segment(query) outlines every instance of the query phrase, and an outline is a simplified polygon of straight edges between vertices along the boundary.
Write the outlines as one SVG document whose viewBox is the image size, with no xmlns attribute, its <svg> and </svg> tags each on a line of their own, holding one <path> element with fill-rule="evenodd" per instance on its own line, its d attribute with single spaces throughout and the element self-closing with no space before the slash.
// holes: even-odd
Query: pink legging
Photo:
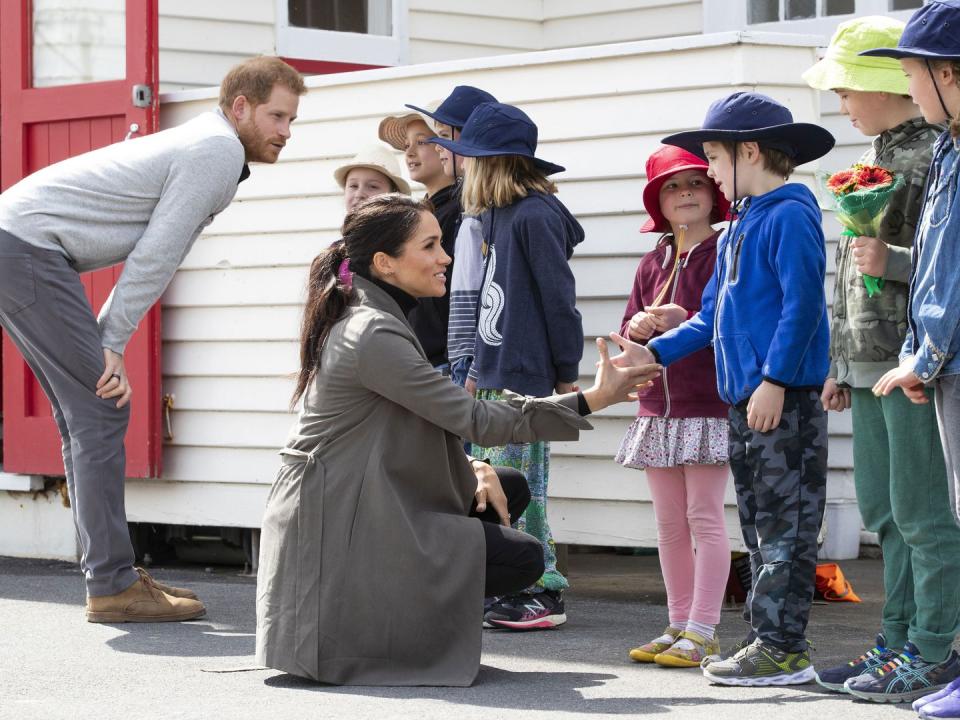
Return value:
<svg viewBox="0 0 960 720">
<path fill-rule="evenodd" d="M 671 624 L 686 620 L 715 625 L 719 623 L 724 590 L 728 579 L 730 564 L 730 549 L 724 517 L 724 495 L 729 476 L 729 467 L 725 465 L 687 465 L 668 468 L 646 468 L 646 474 L 651 491 L 657 524 L 660 562 L 667 592 L 669 617 Z"/>
</svg>

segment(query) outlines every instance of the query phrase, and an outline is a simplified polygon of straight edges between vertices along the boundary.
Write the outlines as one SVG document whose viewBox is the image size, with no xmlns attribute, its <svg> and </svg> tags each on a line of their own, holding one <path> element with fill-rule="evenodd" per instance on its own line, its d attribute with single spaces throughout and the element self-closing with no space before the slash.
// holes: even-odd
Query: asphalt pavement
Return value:
<svg viewBox="0 0 960 720">
<path fill-rule="evenodd" d="M 171 567 L 151 569 L 159 580 L 195 589 L 208 606 L 208 617 L 187 624 L 91 625 L 83 619 L 83 586 L 79 571 L 73 564 L 0 558 L 0 718 L 22 720 L 146 718 L 315 718 L 453 720 L 524 718 L 664 717 L 715 720 L 761 718 L 766 720 L 914 718 L 909 706 L 877 705 L 826 692 L 814 684 L 784 688 L 734 688 L 709 685 L 697 669 L 680 670 L 630 663 L 626 650 L 659 633 L 666 623 L 665 597 L 656 557 L 577 552 L 569 557 L 572 589 L 565 594 L 569 622 L 559 629 L 543 632 L 485 631 L 480 676 L 471 688 L 379 688 L 323 686 L 271 670 L 257 669 L 254 662 L 255 580 L 238 576 L 238 568 Z M 861 654 L 871 643 L 880 619 L 881 598 L 881 561 L 864 559 L 841 563 L 863 603 L 815 604 L 809 629 L 815 665 L 825 667 Z M 720 629 L 724 644 L 738 639 L 745 629 L 736 610 L 725 610 Z M 370 587 L 383 594 L 384 611 L 404 599 L 391 596 L 389 589 Z"/>
</svg>

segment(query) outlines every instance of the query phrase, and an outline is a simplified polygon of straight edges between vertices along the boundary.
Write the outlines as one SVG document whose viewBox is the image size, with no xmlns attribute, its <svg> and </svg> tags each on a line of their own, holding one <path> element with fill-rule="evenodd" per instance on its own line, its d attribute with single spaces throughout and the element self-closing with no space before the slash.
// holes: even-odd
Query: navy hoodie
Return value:
<svg viewBox="0 0 960 720">
<path fill-rule="evenodd" d="M 509 389 L 521 394 L 533 396 L 549 396 L 558 382 L 574 383 L 577 379 L 584 345 L 582 318 L 576 307 L 575 279 L 568 263 L 575 246 L 584 240 L 584 230 L 566 207 L 551 194 L 534 193 L 506 207 L 487 210 L 480 215 L 485 243 L 486 271 L 480 297 L 476 356 L 470 372 L 479 389 Z"/>
<path fill-rule="evenodd" d="M 829 335 L 824 284 L 826 253 L 820 212 L 813 194 L 803 185 L 790 183 L 763 195 L 746 199 L 738 217 L 720 239 L 715 270 L 704 291 L 700 313 L 678 327 L 647 344 L 665 366 L 713 342 L 720 398 L 733 406 L 748 399 L 764 379 L 787 388 L 821 388 L 829 367 Z"/>
</svg>

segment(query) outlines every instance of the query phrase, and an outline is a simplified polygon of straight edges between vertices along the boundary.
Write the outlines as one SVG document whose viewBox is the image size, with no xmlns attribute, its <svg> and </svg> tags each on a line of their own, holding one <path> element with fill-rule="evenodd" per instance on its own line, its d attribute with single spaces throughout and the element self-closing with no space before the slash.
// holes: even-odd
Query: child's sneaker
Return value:
<svg viewBox="0 0 960 720">
<path fill-rule="evenodd" d="M 942 718 L 956 718 L 960 717 L 960 689 L 954 689 L 949 691 L 946 695 L 922 705 L 919 709 L 919 717 L 923 720 L 939 720 Z M 956 683 L 951 683 L 947 688 L 953 687 Z"/>
<path fill-rule="evenodd" d="M 912 704 L 912 709 L 918 712 L 926 705 L 946 697 L 955 691 L 960 692 L 960 677 L 940 690 L 927 694 L 916 700 Z"/>
<path fill-rule="evenodd" d="M 661 636 L 629 651 L 629 656 L 631 660 L 640 663 L 652 663 L 658 654 L 670 648 L 682 631 L 669 625 Z"/>
<path fill-rule="evenodd" d="M 563 602 L 559 592 L 546 590 L 534 595 L 523 593 L 503 599 L 485 614 L 484 621 L 497 628 L 520 630 L 549 629 L 567 622 Z"/>
<path fill-rule="evenodd" d="M 826 689 L 836 692 L 846 692 L 844 684 L 847 680 L 878 668 L 895 658 L 897 653 L 886 647 L 886 640 L 882 633 L 876 636 L 876 645 L 858 658 L 847 663 L 818 672 L 816 676 L 817 683 Z"/>
<path fill-rule="evenodd" d="M 720 655 L 719 639 L 715 631 L 712 638 L 708 639 L 695 632 L 685 631 L 679 634 L 677 641 L 671 647 L 656 655 L 654 659 L 655 664 L 667 667 L 698 667 L 707 655 Z"/>
<path fill-rule="evenodd" d="M 700 667 L 705 669 L 710 663 L 728 660 L 756 640 L 756 636 L 752 630 L 746 637 L 738 641 L 726 650 L 716 654 L 709 654 L 700 662 Z"/>
<path fill-rule="evenodd" d="M 486 615 L 500 600 L 499 596 L 484 597 L 483 608 L 483 616 L 486 617 Z M 482 625 L 483 628 L 488 629 L 495 627 L 484 619 Z"/>
<path fill-rule="evenodd" d="M 934 692 L 946 686 L 960 675 L 960 658 L 953 650 L 944 662 L 934 663 L 924 661 L 914 643 L 907 642 L 902 652 L 882 666 L 859 676 L 848 679 L 845 683 L 845 689 L 852 695 L 858 698 L 880 703 L 907 703 Z"/>
<path fill-rule="evenodd" d="M 801 652 L 787 652 L 764 643 L 758 639 L 741 650 L 730 659 L 712 662 L 704 668 L 703 673 L 708 680 L 716 684 L 740 686 L 778 686 L 808 683 L 814 679 L 815 671 L 811 663 L 808 649 Z"/>
</svg>

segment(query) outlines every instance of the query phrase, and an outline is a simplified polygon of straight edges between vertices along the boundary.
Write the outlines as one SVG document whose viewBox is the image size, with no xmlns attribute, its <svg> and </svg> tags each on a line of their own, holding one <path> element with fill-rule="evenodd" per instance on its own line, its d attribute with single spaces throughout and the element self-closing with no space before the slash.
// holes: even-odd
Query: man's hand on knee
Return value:
<svg viewBox="0 0 960 720">
<path fill-rule="evenodd" d="M 107 348 L 103 348 L 105 364 L 105 369 L 96 386 L 96 395 L 101 398 L 111 398 L 118 397 L 117 408 L 122 408 L 128 403 L 132 394 L 132 388 L 129 383 L 124 366 L 123 356 Z"/>
</svg>

